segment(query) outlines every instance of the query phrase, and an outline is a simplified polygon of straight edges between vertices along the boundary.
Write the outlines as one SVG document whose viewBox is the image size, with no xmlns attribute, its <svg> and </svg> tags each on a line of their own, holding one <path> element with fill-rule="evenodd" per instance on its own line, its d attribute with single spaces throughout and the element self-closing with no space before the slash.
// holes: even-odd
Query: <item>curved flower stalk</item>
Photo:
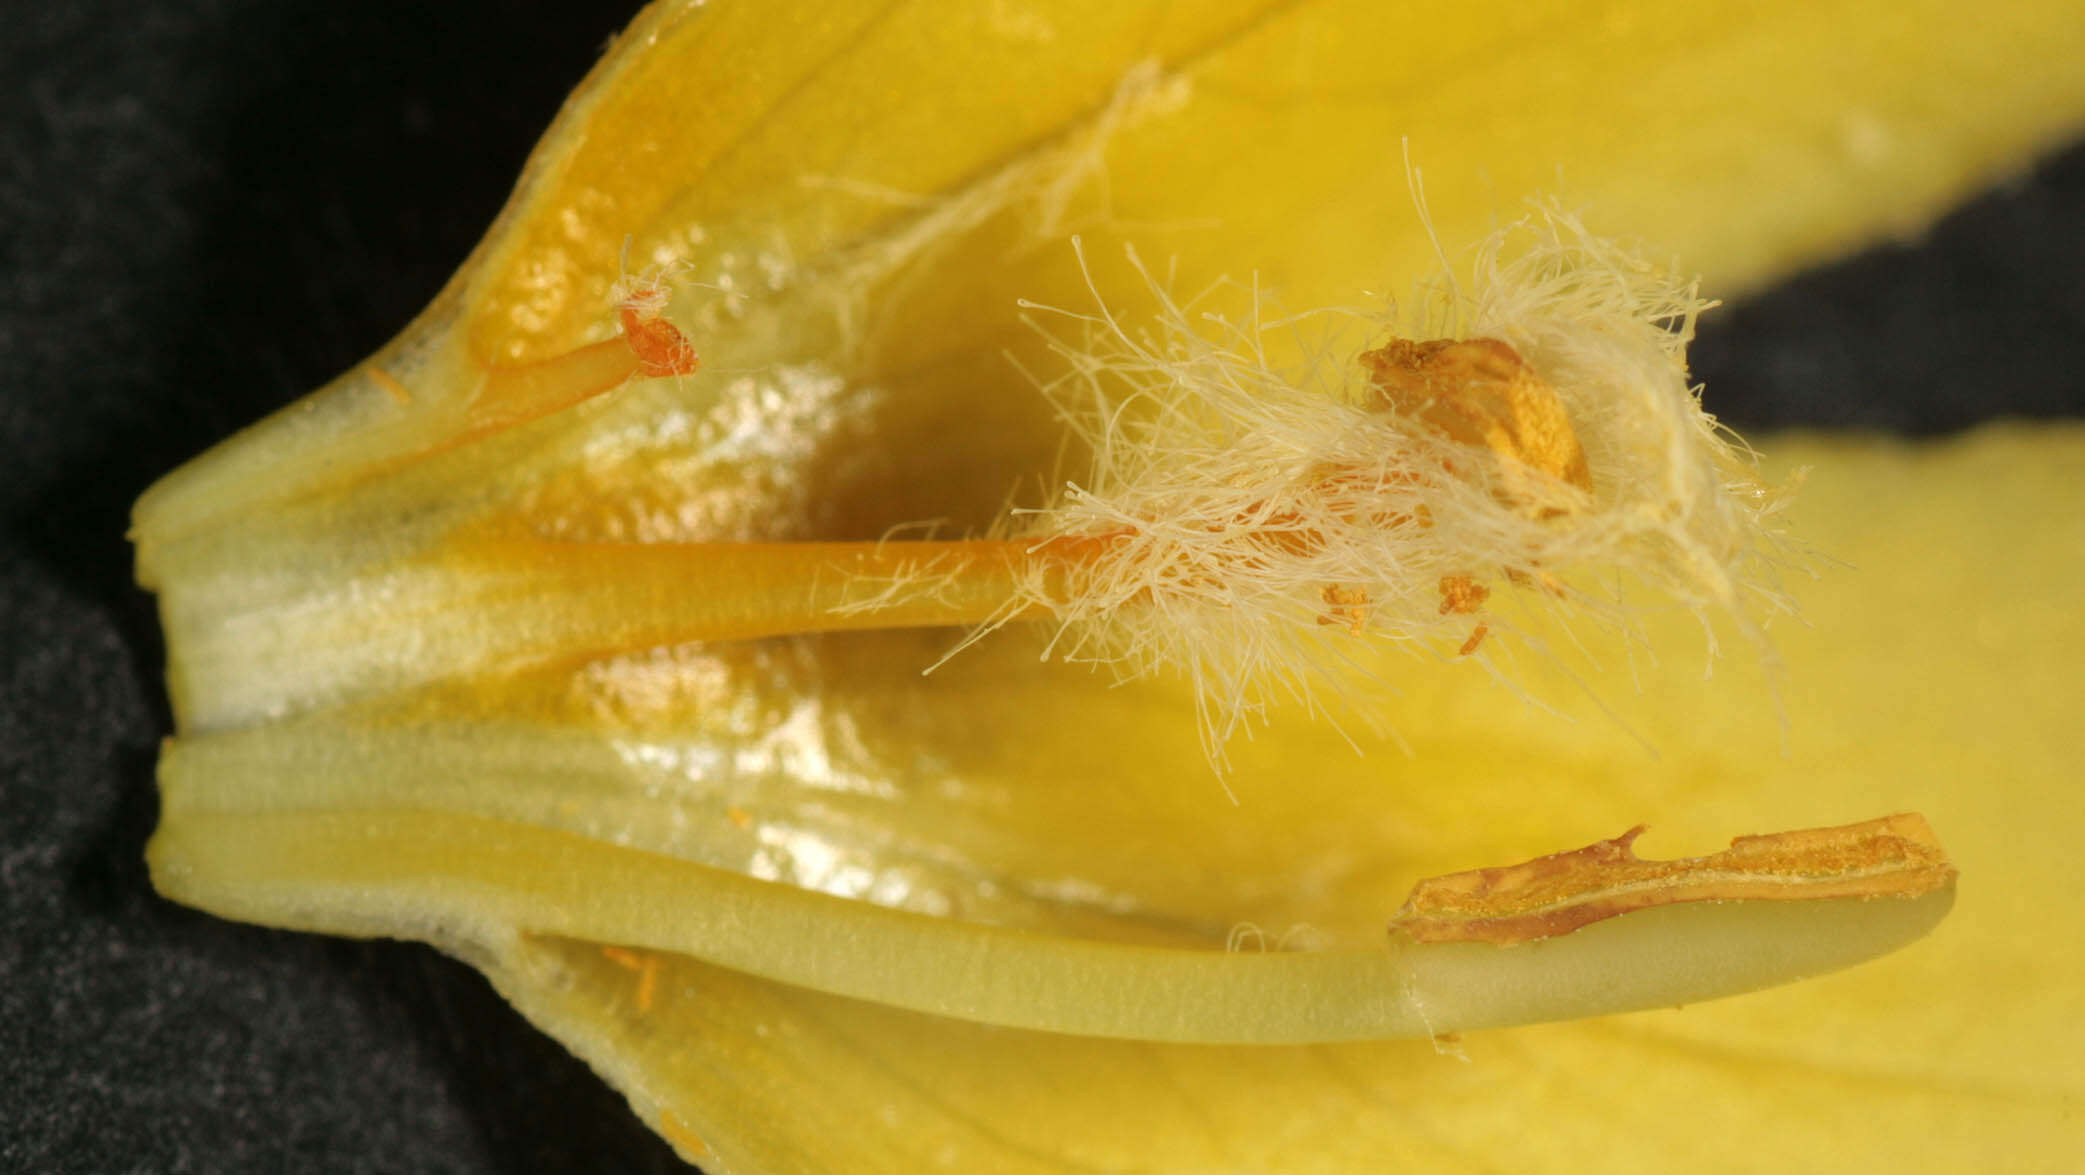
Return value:
<svg viewBox="0 0 2085 1175">
<path fill-rule="evenodd" d="M 664 4 L 645 14 L 572 101 L 488 238 L 430 311 L 366 364 L 169 477 L 137 506 L 140 577 L 161 594 L 179 730 L 163 758 L 154 880 L 175 899 L 275 926 L 426 939 L 479 965 L 522 1010 L 594 1063 L 686 1156 L 722 1170 L 899 1169 L 1569 1167 L 1580 1143 L 1613 1165 L 1667 1169 L 1741 1118 L 1775 1123 L 1751 1151 L 1855 1144 L 1906 1166 L 2066 1141 L 2063 1073 L 2018 1051 L 2061 1046 L 2079 936 L 2026 946 L 2018 920 L 2061 857 L 2031 829 L 2004 846 L 1990 813 L 2066 802 L 2050 757 L 1965 797 L 1970 745 L 2040 746 L 2074 627 L 1997 667 L 1963 639 L 1904 640 L 1907 618 L 1974 616 L 1979 638 L 2055 612 L 2061 562 L 2002 523 L 2076 494 L 2077 437 L 1995 435 L 1942 456 L 1787 441 L 1760 480 L 1808 463 L 1806 535 L 1864 572 L 1803 591 L 1807 630 L 1778 629 L 1784 709 L 1756 663 L 1731 657 L 1714 680 L 1649 658 L 1699 643 L 1696 604 L 1747 617 L 1733 560 L 1755 542 L 1757 507 L 1731 497 L 1672 348 L 1653 344 L 1674 430 L 1638 405 L 1592 409 L 1568 373 L 1615 322 L 1564 347 L 1484 292 L 1446 305 L 1477 318 L 1335 346 L 1308 330 L 1254 332 L 1252 373 L 1338 368 L 1411 449 L 1394 469 L 1333 462 L 1290 479 L 1324 509 L 1298 524 L 1258 485 L 1203 520 L 1251 519 L 1313 641 L 1456 629 L 1431 659 L 1338 643 L 1406 746 L 1355 748 L 1299 697 L 1147 674 L 1121 688 L 1004 630 L 945 661 L 962 624 L 1032 612 L 1075 622 L 1093 560 L 1050 554 L 1136 545 L 1077 512 L 1097 501 L 1153 532 L 1151 463 L 1101 461 L 993 567 L 970 540 L 888 535 L 906 523 L 981 534 L 1057 463 L 1065 429 L 1033 386 L 1196 352 L 1037 334 L 1018 303 L 1076 307 L 1090 281 L 1113 324 L 1166 321 L 1171 294 L 1249 275 L 1288 307 L 1354 305 L 1433 266 L 1393 143 L 1408 134 L 1427 163 L 1440 238 L 1467 242 L 1566 167 L 1567 196 L 1739 288 L 1898 217 L 1915 219 L 2076 122 L 2075 22 L 2042 7 L 1888 14 L 1916 35 L 1850 53 L 1884 16 L 1848 7 L 1729 18 L 1563 8 L 1531 30 L 1474 14 L 1111 5 L 779 15 L 767 6 Z M 1487 597 L 1570 598 L 1586 520 L 1635 525 L 1677 607 L 1622 596 L 1623 641 L 1558 625 L 1546 606 L 1460 657 Z M 1875 967 L 1681 1015 L 1545 1023 L 1754 990 L 1882 954 L 1924 934 L 1953 902 L 1952 869 L 1920 821 L 1847 822 L 1924 809 L 1994 892 L 1934 942 Z M 1379 584 L 1318 559 L 1342 526 L 1458 551 Z M 1842 149 L 1851 91 L 1863 120 L 1924 145 L 1903 157 Z M 1770 62 L 1782 89 L 1740 110 L 1697 93 Z M 1662 465 L 1687 491 L 1619 472 L 1651 435 L 1697 445 Z M 1145 582 L 1095 611 L 1129 626 L 1163 600 Z M 1088 435 L 1187 437 L 1103 412 Z M 1544 1023 L 1469 1039 L 1470 1066 L 1438 1058 L 1456 1031 Z M 1962 83 L 1944 118 L 1920 99 L 1936 72 Z M 1251 714 L 1250 737 L 1207 737 L 1207 713 Z M 1168 280 L 1143 281 L 1119 244 L 1169 261 Z M 1688 69 L 1694 87 L 1642 85 L 1647 62 Z M 1646 821 L 1665 839 L 1640 859 L 1617 831 Z M 1823 1075 L 1829 1096 L 1788 1095 L 1786 1073 Z M 1955 487 L 2007 468 L 1972 512 Z M 1953 696 L 1908 701 L 1902 682 L 1941 680 Z M 2001 602 L 1977 567 L 2018 569 Z M 1434 610 L 1390 603 L 1411 582 Z M 1722 843 L 1770 826 L 1809 833 Z"/>
</svg>

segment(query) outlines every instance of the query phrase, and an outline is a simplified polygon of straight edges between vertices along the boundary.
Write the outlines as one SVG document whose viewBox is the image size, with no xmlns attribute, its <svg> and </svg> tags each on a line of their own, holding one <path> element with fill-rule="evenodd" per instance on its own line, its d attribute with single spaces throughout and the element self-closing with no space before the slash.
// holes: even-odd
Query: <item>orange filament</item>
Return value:
<svg viewBox="0 0 2085 1175">
<path fill-rule="evenodd" d="M 630 647 L 697 639 L 734 639 L 846 629 L 994 625 L 1016 618 L 1045 616 L 1081 599 L 1080 579 L 1146 536 L 1146 528 L 1133 522 L 1105 529 L 1018 539 L 869 543 L 566 543 L 511 532 L 485 535 L 468 549 L 472 561 L 527 565 L 532 592 L 566 580 L 565 596 L 599 601 L 566 621 L 605 647 Z M 1588 482 L 1584 458 L 1553 391 L 1502 341 L 1396 341 L 1361 357 L 1381 397 L 1451 436 L 1578 485 Z M 1288 513 L 1271 502 L 1245 507 L 1228 521 L 1208 523 L 1214 534 L 1237 528 L 1242 541 L 1224 544 L 1222 557 L 1246 567 L 1318 554 L 1332 539 L 1311 520 L 1330 516 L 1371 531 L 1430 525 L 1422 507 L 1400 508 L 1385 479 L 1407 486 L 1415 475 L 1326 465 L 1306 471 L 1303 491 L 1327 509 Z M 623 336 L 523 369 L 508 369 L 487 385 L 502 390 L 510 410 L 538 406 L 555 383 L 565 399 L 594 393 L 638 374 L 679 374 L 695 370 L 700 360 L 679 330 L 663 319 L 663 292 L 642 286 L 618 307 Z M 1365 636 L 1377 603 L 1365 584 L 1335 582 L 1319 585 L 1320 623 Z M 1440 615 L 1479 615 L 1491 590 L 1468 573 L 1440 577 Z M 1194 575 L 1217 581 L 1224 570 L 1177 568 L 1176 586 L 1197 587 Z M 1460 649 L 1474 653 L 1488 631 L 1480 622 Z M 1148 600 L 1149 587 L 1122 603 Z M 1528 575 L 1508 569 L 1516 583 Z"/>
</svg>

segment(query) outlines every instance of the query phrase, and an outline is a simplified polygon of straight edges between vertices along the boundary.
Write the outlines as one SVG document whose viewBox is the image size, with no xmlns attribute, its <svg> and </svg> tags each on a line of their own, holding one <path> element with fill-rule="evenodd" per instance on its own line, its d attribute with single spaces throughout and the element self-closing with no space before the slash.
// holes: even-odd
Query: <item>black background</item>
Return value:
<svg viewBox="0 0 2085 1175">
<path fill-rule="evenodd" d="M 419 946 L 320 939 L 222 922 L 157 899 L 140 860 L 156 812 L 150 765 L 168 723 L 151 601 L 130 585 L 128 505 L 154 479 L 235 429 L 320 384 L 381 344 L 428 300 L 493 218 L 529 147 L 634 2 L 520 6 L 473 0 L 434 5 L 212 0 L 153 8 L 104 0 L 36 5 L 0 1 L 0 605 L 0 1171 L 32 1172 L 579 1172 L 683 1169 L 586 1068 L 512 1014 L 476 974 Z M 1882 249 L 1710 316 L 1694 355 L 1715 412 L 1743 428 L 1827 424 L 1931 435 L 2001 416 L 2085 413 L 2085 150 L 2073 150 L 1946 221 L 1917 247 Z"/>
</svg>

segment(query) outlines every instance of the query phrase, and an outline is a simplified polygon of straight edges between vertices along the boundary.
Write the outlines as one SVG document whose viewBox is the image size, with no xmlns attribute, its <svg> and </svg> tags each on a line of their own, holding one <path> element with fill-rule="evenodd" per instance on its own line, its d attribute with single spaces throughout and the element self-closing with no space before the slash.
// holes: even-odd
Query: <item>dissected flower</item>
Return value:
<svg viewBox="0 0 2085 1175">
<path fill-rule="evenodd" d="M 1286 307 L 1369 307 L 1442 260 L 1403 205 L 1402 136 L 1425 163 L 1439 238 L 1469 242 L 1538 189 L 1671 248 L 1734 290 L 1941 203 L 2076 122 L 2075 19 L 2040 3 L 1912 12 L 1788 8 L 1740 29 L 1718 14 L 1576 11 L 1532 32 L 1480 11 L 1113 5 L 810 11 L 668 2 L 645 14 L 572 101 L 481 249 L 418 323 L 333 385 L 170 475 L 137 508 L 140 577 L 160 594 L 176 713 L 151 864 L 163 893 L 227 916 L 326 932 L 423 938 L 474 963 L 527 1015 L 586 1057 L 686 1156 L 723 1170 L 1337 1169 L 1727 1165 L 1733 1132 L 1761 1167 L 1838 1144 L 1911 1165 L 2064 1153 L 2080 936 L 2048 934 L 2073 792 L 2049 740 L 2078 649 L 2053 503 L 2076 497 L 2078 437 L 1995 434 L 1940 455 L 1789 440 L 1755 474 L 1699 417 L 1681 360 L 1692 289 L 1545 211 L 1534 248 L 1477 254 L 1473 276 L 1404 319 L 1192 312 L 1180 290 L 1263 292 Z M 1785 668 L 1733 656 L 1701 682 L 1697 611 L 1753 637 L 1780 597 L 1763 579 L 1765 484 L 1813 463 L 1801 504 L 1808 541 L 1863 571 L 1824 576 L 1772 639 Z M 1977 882 L 1942 937 L 1877 967 L 1713 1007 L 1471 1036 L 1457 1065 L 1452 1034 L 1745 992 L 1868 958 L 1922 935 L 1953 902 L 1952 871 L 1917 821 L 1845 822 L 1923 809 Z M 1405 745 L 1313 720 L 1324 669 Z M 1643 822 L 1672 840 L 1639 859 L 1632 837 L 1545 857 Z M 1035 654 L 1055 648 L 1110 659 L 1131 681 Z M 1007 621 L 955 657 L 959 625 Z M 1719 78 L 1772 86 L 1735 105 Z"/>
</svg>

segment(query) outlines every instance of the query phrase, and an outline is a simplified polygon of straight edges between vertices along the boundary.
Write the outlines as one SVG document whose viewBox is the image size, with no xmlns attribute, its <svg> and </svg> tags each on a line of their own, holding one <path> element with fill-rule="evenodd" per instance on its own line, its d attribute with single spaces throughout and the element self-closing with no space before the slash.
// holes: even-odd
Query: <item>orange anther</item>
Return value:
<svg viewBox="0 0 2085 1175">
<path fill-rule="evenodd" d="M 1590 471 L 1581 445 L 1558 394 L 1508 343 L 1490 338 L 1460 340 L 1394 340 L 1359 357 L 1387 406 L 1412 414 L 1455 442 L 1489 449 L 1500 456 L 1586 491 L 1591 489 Z"/>
<path fill-rule="evenodd" d="M 1489 596 L 1489 588 L 1466 575 L 1450 575 L 1441 577 L 1439 585 L 1442 600 L 1439 611 L 1442 615 L 1466 615 L 1478 611 Z"/>
<path fill-rule="evenodd" d="M 1365 633 L 1370 597 L 1365 589 L 1331 585 L 1322 590 L 1321 597 L 1327 606 L 1326 613 L 1317 618 L 1320 625 L 1345 624 L 1352 635 L 1359 636 Z"/>
<path fill-rule="evenodd" d="M 700 357 L 694 347 L 674 325 L 653 313 L 648 317 L 644 308 L 626 301 L 619 311 L 619 319 L 625 340 L 631 351 L 638 359 L 645 375 L 652 377 L 691 374 L 700 367 Z"/>
<path fill-rule="evenodd" d="M 644 1012 L 650 1011 L 654 1003 L 660 967 L 659 959 L 654 955 L 646 954 L 642 960 L 636 993 L 636 1005 L 639 1011 Z"/>
<path fill-rule="evenodd" d="M 711 1153 L 707 1143 L 689 1127 L 671 1110 L 661 1112 L 657 1125 L 657 1131 L 684 1154 L 696 1159 L 707 1158 Z"/>
<path fill-rule="evenodd" d="M 1458 656 L 1468 656 L 1474 653 L 1480 646 L 1488 631 L 1488 626 L 1480 622 L 1474 629 L 1469 637 L 1460 647 L 1458 651 Z"/>
</svg>

